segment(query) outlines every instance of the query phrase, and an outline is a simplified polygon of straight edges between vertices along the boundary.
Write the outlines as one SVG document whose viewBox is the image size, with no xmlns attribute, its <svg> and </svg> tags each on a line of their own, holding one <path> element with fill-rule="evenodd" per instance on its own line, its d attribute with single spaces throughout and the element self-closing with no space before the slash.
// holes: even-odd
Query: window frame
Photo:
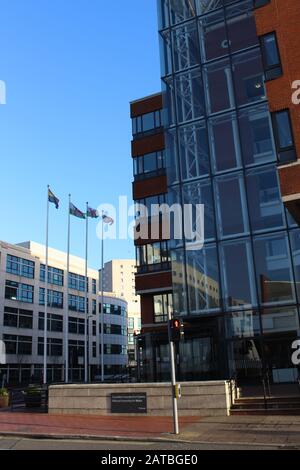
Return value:
<svg viewBox="0 0 300 470">
<path fill-rule="evenodd" d="M 278 41 L 276 31 L 272 31 L 270 32 L 260 36 L 259 38 L 262 55 L 263 66 L 265 73 L 265 81 L 271 81 L 276 79 L 282 76 L 283 74 L 283 68 L 281 58 L 280 50 Z M 267 64 L 266 53 L 265 39 L 272 36 L 274 37 L 279 61 L 277 64 L 271 65 L 271 66 Z M 272 72 L 277 70 L 278 69 L 280 73 L 275 75 L 277 76 L 271 76 Z"/>
</svg>

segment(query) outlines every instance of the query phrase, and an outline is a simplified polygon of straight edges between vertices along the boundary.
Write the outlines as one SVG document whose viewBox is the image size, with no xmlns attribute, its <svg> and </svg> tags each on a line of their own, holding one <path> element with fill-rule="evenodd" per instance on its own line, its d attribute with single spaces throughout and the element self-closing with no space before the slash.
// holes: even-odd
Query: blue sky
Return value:
<svg viewBox="0 0 300 470">
<path fill-rule="evenodd" d="M 58 249 L 67 250 L 67 194 L 72 193 L 72 202 L 83 210 L 86 201 L 95 207 L 104 202 L 117 203 L 120 194 L 131 196 L 132 168 L 130 153 L 131 127 L 129 116 L 129 101 L 160 91 L 160 79 L 156 0 L 0 0 L 0 80 L 5 81 L 7 88 L 7 104 L 0 107 L 0 170 L 1 174 L 0 197 L 1 224 L 0 239 L 13 243 L 30 239 L 43 244 L 45 239 L 45 209 L 46 187 L 48 183 L 61 201 L 61 209 L 57 211 L 51 206 L 50 245 Z M 106 241 L 106 259 L 134 256 L 133 241 Z M 84 257 L 84 222 L 73 218 L 71 252 Z M 100 243 L 96 236 L 96 223 L 92 221 L 90 233 L 90 266 L 99 267 Z"/>
</svg>

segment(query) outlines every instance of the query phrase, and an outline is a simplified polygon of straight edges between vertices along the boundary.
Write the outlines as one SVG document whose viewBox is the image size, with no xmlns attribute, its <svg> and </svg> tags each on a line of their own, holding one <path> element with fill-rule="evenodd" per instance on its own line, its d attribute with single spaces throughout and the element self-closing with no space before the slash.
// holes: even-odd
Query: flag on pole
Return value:
<svg viewBox="0 0 300 470">
<path fill-rule="evenodd" d="M 88 207 L 87 210 L 87 217 L 94 218 L 94 219 L 99 218 L 99 214 L 98 210 Z"/>
<path fill-rule="evenodd" d="M 81 219 L 86 219 L 86 215 L 81 211 L 74 205 L 71 202 L 69 208 L 70 215 L 74 216 Z"/>
<path fill-rule="evenodd" d="M 60 202 L 59 200 L 50 189 L 49 187 L 48 192 L 48 198 L 49 202 L 55 204 L 57 210 L 59 207 L 59 202 Z"/>
<path fill-rule="evenodd" d="M 104 223 L 107 224 L 112 225 L 114 224 L 114 220 L 110 217 L 104 214 L 103 213 L 102 218 Z"/>
</svg>

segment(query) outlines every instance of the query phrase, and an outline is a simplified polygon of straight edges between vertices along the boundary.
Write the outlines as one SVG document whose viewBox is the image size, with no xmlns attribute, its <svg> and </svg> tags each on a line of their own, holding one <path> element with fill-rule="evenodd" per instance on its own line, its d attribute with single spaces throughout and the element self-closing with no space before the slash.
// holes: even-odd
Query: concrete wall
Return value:
<svg viewBox="0 0 300 470">
<path fill-rule="evenodd" d="M 111 393 L 147 393 L 148 416 L 172 416 L 171 385 L 166 383 L 153 384 L 122 384 L 68 385 L 50 386 L 49 391 L 49 414 L 77 414 L 110 415 L 110 400 Z M 215 381 L 213 382 L 190 382 L 181 384 L 182 397 L 179 401 L 179 414 L 182 416 L 224 416 L 228 415 L 230 405 L 229 392 L 229 383 L 224 381 Z"/>
</svg>

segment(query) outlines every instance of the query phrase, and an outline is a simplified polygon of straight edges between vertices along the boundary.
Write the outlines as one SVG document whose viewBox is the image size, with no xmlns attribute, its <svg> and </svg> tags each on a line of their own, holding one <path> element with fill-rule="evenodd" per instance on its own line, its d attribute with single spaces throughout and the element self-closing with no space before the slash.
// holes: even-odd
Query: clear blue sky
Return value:
<svg viewBox="0 0 300 470">
<path fill-rule="evenodd" d="M 7 83 L 7 104 L 0 107 L 0 208 L 1 216 L 0 239 L 13 243 L 30 239 L 43 244 L 45 239 L 45 205 L 47 183 L 61 200 L 61 208 L 58 212 L 51 206 L 50 246 L 66 251 L 67 235 L 67 199 L 70 191 L 74 203 L 83 210 L 86 201 L 96 207 L 103 202 L 117 203 L 119 194 L 131 196 L 132 168 L 130 153 L 131 128 L 129 116 L 129 101 L 160 91 L 160 79 L 156 0 L 0 0 L 0 79 Z M 133 241 L 106 241 L 106 259 L 134 256 Z M 84 257 L 84 222 L 72 218 L 72 253 Z M 96 224 L 92 221 L 90 240 L 90 266 L 99 267 L 100 252 L 99 241 L 96 237 Z"/>
</svg>

